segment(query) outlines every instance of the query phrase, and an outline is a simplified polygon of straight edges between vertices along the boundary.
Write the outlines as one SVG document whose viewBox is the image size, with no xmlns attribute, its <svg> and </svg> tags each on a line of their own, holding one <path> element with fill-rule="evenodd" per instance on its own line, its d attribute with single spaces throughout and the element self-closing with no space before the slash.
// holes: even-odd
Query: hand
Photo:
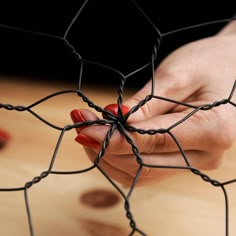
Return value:
<svg viewBox="0 0 236 236">
<path fill-rule="evenodd" d="M 217 35 L 190 43 L 174 51 L 160 64 L 155 73 L 156 84 L 154 94 L 159 96 L 168 98 L 197 106 L 213 103 L 229 97 L 236 77 L 236 37 L 235 22 L 233 22 Z M 191 166 L 201 170 L 208 170 L 217 168 L 220 164 L 225 150 L 231 146 L 236 137 L 236 107 L 228 104 L 205 111 L 201 110 L 197 112 L 184 122 L 173 128 L 171 132 L 181 145 Z M 189 114 L 194 109 L 182 105 L 153 98 L 129 117 L 128 124 L 141 129 L 151 129 L 168 128 Z M 170 134 L 143 135 L 136 132 L 128 133 L 140 151 L 143 162 L 150 165 L 187 166 L 182 154 Z M 125 185 L 131 185 L 139 166 L 130 146 L 119 131 L 115 131 L 112 137 L 100 164 L 104 171 L 115 180 Z M 94 161 L 110 126 L 93 125 L 78 131 L 77 142 L 83 144 L 90 160 Z M 180 172 L 178 169 L 144 167 L 137 184 L 147 184 Z M 151 82 L 148 82 L 137 94 L 125 101 L 124 105 L 131 108 L 147 95 L 151 93 Z M 77 112 L 85 120 L 94 120 L 99 119 L 90 110 L 82 109 Z M 236 93 L 230 101 L 236 103 Z M 74 122 L 82 121 L 74 118 Z"/>
</svg>

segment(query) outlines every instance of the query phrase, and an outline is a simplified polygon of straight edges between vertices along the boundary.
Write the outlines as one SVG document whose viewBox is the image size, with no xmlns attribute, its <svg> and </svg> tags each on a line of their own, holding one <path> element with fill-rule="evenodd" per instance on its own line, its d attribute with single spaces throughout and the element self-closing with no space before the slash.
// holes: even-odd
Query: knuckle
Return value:
<svg viewBox="0 0 236 236">
<path fill-rule="evenodd" d="M 138 119 L 140 120 L 147 119 L 147 118 L 152 116 L 155 112 L 153 104 L 149 101 L 139 107 L 138 108 Z M 144 98 L 145 100 L 145 96 L 137 95 L 131 99 L 133 100 L 129 102 L 136 105 L 138 105 Z M 151 94 L 151 90 L 146 92 L 148 93 L 147 94 L 150 92 Z M 134 115 L 136 113 L 135 111 Z"/>
<path fill-rule="evenodd" d="M 168 63 L 161 64 L 157 71 L 157 77 L 161 78 L 165 78 L 166 83 L 168 83 L 168 92 L 169 90 L 173 90 L 175 91 L 181 89 L 183 89 L 191 84 L 191 80 L 189 80 L 188 72 L 187 74 L 186 71 L 186 67 L 179 67 L 179 63 L 177 64 L 175 64 L 170 67 L 169 67 Z M 170 82 L 171 80 L 171 84 Z"/>
<path fill-rule="evenodd" d="M 142 141 L 141 146 L 140 148 L 142 153 L 149 154 L 160 152 L 163 152 L 166 147 L 167 149 L 167 141 L 168 137 L 166 136 L 169 134 L 163 133 L 165 134 L 161 134 L 157 133 L 159 134 L 150 135 L 146 134 Z"/>
<path fill-rule="evenodd" d="M 212 155 L 212 158 L 209 158 L 209 159 L 208 163 L 203 166 L 205 167 L 202 167 L 202 170 L 213 170 L 218 169 L 221 165 L 222 161 L 223 153 L 220 153 Z"/>
<path fill-rule="evenodd" d="M 232 145 L 234 140 L 230 131 L 227 132 L 221 135 L 221 138 L 219 140 L 219 145 L 221 148 L 221 149 L 225 150 L 230 148 Z"/>
<path fill-rule="evenodd" d="M 203 135 L 202 137 L 204 141 L 202 143 L 204 146 L 206 150 L 210 151 L 214 150 L 215 151 L 223 151 L 231 147 L 236 137 L 236 131 L 233 127 L 235 126 L 235 121 L 231 119 L 218 110 L 216 109 L 217 110 L 212 109 L 212 110 L 198 112 L 191 117 L 191 120 L 196 124 L 194 125 L 202 124 L 198 127 L 204 130 L 202 130 Z"/>
<path fill-rule="evenodd" d="M 232 145 L 235 139 L 236 135 L 236 133 L 229 121 L 225 122 L 224 121 L 220 121 L 217 125 L 218 128 L 212 129 L 209 130 L 209 139 L 212 145 L 210 146 L 217 150 L 224 150 L 229 149 Z"/>
<path fill-rule="evenodd" d="M 147 177 L 151 177 L 154 170 L 154 168 L 152 167 L 148 167 L 146 166 L 142 168 L 141 176 L 139 177 L 143 178 Z"/>
</svg>

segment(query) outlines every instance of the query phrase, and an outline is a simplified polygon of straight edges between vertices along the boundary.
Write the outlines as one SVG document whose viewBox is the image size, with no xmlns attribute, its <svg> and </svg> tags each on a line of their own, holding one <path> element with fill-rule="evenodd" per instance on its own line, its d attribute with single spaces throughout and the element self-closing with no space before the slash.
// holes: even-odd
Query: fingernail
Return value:
<svg viewBox="0 0 236 236">
<path fill-rule="evenodd" d="M 5 144 L 6 145 L 10 138 L 10 136 L 6 131 L 2 130 L 0 130 L 0 149 L 4 148 Z"/>
<path fill-rule="evenodd" d="M 94 148 L 98 148 L 100 147 L 100 143 L 93 139 L 93 138 L 86 136 L 88 135 L 82 134 L 80 133 L 75 139 L 75 141 L 85 146 Z"/>
<path fill-rule="evenodd" d="M 72 110 L 70 114 L 71 118 L 74 123 L 75 124 L 79 122 L 84 122 L 86 121 L 81 112 L 80 111 L 75 109 L 76 110 Z M 77 133 L 80 133 L 78 132 L 85 128 L 85 126 L 83 127 L 76 128 Z"/>
<path fill-rule="evenodd" d="M 118 117 L 118 104 L 110 104 L 106 106 L 105 105 L 104 110 L 106 110 L 110 112 L 115 116 Z M 121 107 L 122 114 L 123 116 L 127 114 L 129 112 L 129 108 L 123 105 Z M 104 119 L 109 119 L 105 113 L 102 113 Z"/>
<path fill-rule="evenodd" d="M 79 110 L 75 109 L 76 110 L 72 110 L 70 114 L 73 122 L 75 123 L 82 122 L 86 121 L 82 114 Z"/>
</svg>

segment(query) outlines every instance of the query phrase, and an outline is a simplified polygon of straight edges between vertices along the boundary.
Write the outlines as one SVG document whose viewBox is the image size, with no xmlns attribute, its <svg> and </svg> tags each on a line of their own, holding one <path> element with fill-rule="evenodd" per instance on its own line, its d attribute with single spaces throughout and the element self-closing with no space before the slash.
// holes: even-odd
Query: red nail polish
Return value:
<svg viewBox="0 0 236 236">
<path fill-rule="evenodd" d="M 5 131 L 4 130 L 0 130 L 0 149 L 4 148 L 4 147 L 9 140 L 10 139 L 10 135 Z"/>
<path fill-rule="evenodd" d="M 106 110 L 110 112 L 117 117 L 118 115 L 118 104 L 110 104 L 106 106 L 105 105 L 104 110 Z M 122 114 L 125 115 L 129 112 L 129 108 L 123 105 L 121 107 Z M 101 114 L 103 115 L 103 118 L 108 119 L 107 115 L 105 113 Z"/>
<path fill-rule="evenodd" d="M 75 124 L 79 122 L 84 122 L 86 121 L 81 112 L 80 111 L 75 109 L 76 110 L 72 110 L 70 114 L 71 118 L 74 123 Z M 85 125 L 84 127 L 82 127 L 76 128 L 77 133 L 86 127 Z"/>
<path fill-rule="evenodd" d="M 76 110 L 72 110 L 70 114 L 73 122 L 76 123 L 80 122 L 84 122 L 85 120 L 85 119 L 80 111 L 75 109 Z"/>
<path fill-rule="evenodd" d="M 94 148 L 99 148 L 101 146 L 100 143 L 90 137 L 89 137 L 84 134 L 81 134 L 81 133 L 75 138 L 75 142 L 76 141 L 81 144 L 85 146 L 91 147 Z"/>
</svg>

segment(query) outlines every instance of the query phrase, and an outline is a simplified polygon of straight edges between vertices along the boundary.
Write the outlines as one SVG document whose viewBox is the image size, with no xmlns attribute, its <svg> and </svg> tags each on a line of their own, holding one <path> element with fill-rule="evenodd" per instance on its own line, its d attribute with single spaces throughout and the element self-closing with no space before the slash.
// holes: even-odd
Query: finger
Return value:
<svg viewBox="0 0 236 236">
<path fill-rule="evenodd" d="M 115 167 L 128 173 L 134 177 L 137 173 L 138 167 L 139 169 L 140 163 L 144 165 L 141 176 L 146 177 L 144 176 L 151 177 L 156 177 L 161 176 L 160 171 L 161 170 L 165 171 L 162 173 L 168 174 L 176 171 L 185 170 L 191 170 L 191 168 L 202 170 L 209 170 L 216 169 L 220 164 L 222 159 L 223 153 L 216 152 L 212 153 L 193 150 L 190 151 L 186 151 L 183 156 L 183 154 L 179 152 L 158 154 L 141 154 L 140 157 L 141 161 L 138 162 L 135 155 L 126 155 L 122 156 L 106 155 L 106 153 L 104 157 L 104 161 Z"/>
<path fill-rule="evenodd" d="M 94 113 L 89 111 L 90 110 L 84 109 L 75 109 L 70 112 L 70 116 L 74 124 L 81 123 L 85 122 L 91 120 L 89 121 L 94 121 L 99 119 Z M 81 127 L 77 127 L 76 130 L 77 133 L 81 133 L 79 132 L 88 126 L 79 126 Z"/>
<path fill-rule="evenodd" d="M 131 187 L 133 183 L 136 179 L 136 175 L 138 174 L 138 171 L 136 171 L 136 174 L 132 175 L 132 173 L 130 172 L 125 171 L 120 168 L 116 168 L 118 167 L 114 165 L 109 163 L 105 158 L 102 158 L 98 164 L 97 164 L 102 172 L 104 172 L 107 177 L 112 179 L 120 183 L 124 186 L 127 187 Z M 138 181 L 137 185 L 141 186 L 149 183 L 149 184 L 156 181 L 156 179 L 155 178 L 146 176 L 145 178 L 138 179 Z M 93 164 L 97 156 L 96 152 L 90 148 L 85 148 L 85 150 L 88 156 Z M 137 169 L 140 167 L 135 163 L 137 165 Z"/>
<path fill-rule="evenodd" d="M 153 182 L 159 181 L 165 178 L 174 174 L 180 173 L 197 169 L 198 170 L 211 170 L 216 168 L 219 166 L 222 159 L 222 153 L 210 153 L 198 151 L 187 151 L 185 154 L 187 158 L 188 162 L 187 164 L 181 153 L 173 153 L 153 155 L 142 155 L 142 160 L 145 165 L 149 165 L 149 167 L 145 166 L 142 167 L 138 182 L 139 185 L 145 184 L 149 184 Z M 135 156 L 128 155 L 124 156 L 116 156 L 106 155 L 99 161 L 99 166 L 103 169 L 106 174 L 115 180 L 123 184 L 127 185 L 131 185 L 131 184 L 139 173 L 140 165 L 136 160 Z M 86 148 L 86 152 L 91 161 L 94 162 L 97 156 L 97 152 L 90 148 Z"/>
<path fill-rule="evenodd" d="M 109 177 L 116 181 L 117 181 L 125 186 L 129 186 L 131 185 L 133 181 L 133 177 L 128 173 L 120 169 L 119 169 L 112 165 L 107 162 L 106 160 L 102 159 L 98 164 L 98 165 L 108 176 Z M 97 153 L 93 150 L 90 148 L 88 148 L 84 147 L 85 151 L 91 162 L 94 163 L 95 160 L 97 156 Z"/>
<path fill-rule="evenodd" d="M 153 153 L 160 153 L 179 152 L 181 147 L 184 150 L 195 150 L 212 152 L 213 146 L 215 151 L 223 151 L 231 146 L 234 129 L 233 128 L 231 133 L 226 126 L 231 124 L 225 122 L 218 114 L 211 110 L 212 111 L 198 111 L 186 120 L 183 119 L 191 112 L 174 113 L 161 115 L 148 120 L 131 124 L 138 129 L 149 130 L 165 129 L 170 131 L 163 133 L 159 133 L 151 135 L 149 134 L 141 134 L 137 132 L 127 132 L 128 135 L 133 144 L 138 148 L 139 152 L 148 154 Z M 107 153 L 114 155 L 119 155 L 132 154 L 133 152 L 132 145 L 127 141 L 125 136 L 117 130 L 112 135 L 107 148 Z M 97 125 L 82 130 L 81 133 L 89 137 L 99 143 L 101 146 L 110 128 L 109 126 L 101 126 Z M 227 130 L 226 133 L 219 135 L 220 130 Z M 182 123 L 177 123 L 182 120 Z"/>
<path fill-rule="evenodd" d="M 88 142 L 88 146 L 90 146 L 89 144 L 93 143 L 94 144 L 101 144 L 97 147 L 99 148 L 102 144 L 103 143 L 106 136 L 111 127 L 110 125 L 94 125 L 90 126 L 83 126 L 79 128 L 76 128 L 76 130 L 78 135 L 75 140 L 86 146 L 86 141 Z M 72 121 L 76 124 L 82 122 L 91 121 L 95 121 L 99 118 L 91 111 L 86 109 L 75 109 L 70 113 Z M 119 141 L 123 141 L 126 139 L 119 133 L 117 129 L 112 136 L 111 139 L 113 143 Z M 97 145 L 93 145 L 93 147 L 95 146 Z"/>
<path fill-rule="evenodd" d="M 184 150 L 195 150 L 212 152 L 213 147 L 215 151 L 221 151 L 229 148 L 232 143 L 232 138 L 234 131 L 230 132 L 227 128 L 229 124 L 225 123 L 225 120 L 214 111 L 199 111 L 189 117 L 190 111 L 186 112 L 166 114 L 152 118 L 147 121 L 142 121 L 131 125 L 139 129 L 156 131 L 161 130 L 167 131 L 164 133 L 159 133 L 152 135 L 135 133 L 131 133 L 133 141 L 139 149 L 140 153 L 160 153 L 180 151 L 180 147 Z M 128 148 L 117 147 L 123 150 Z M 124 143 L 120 145 L 128 145 Z"/>
<path fill-rule="evenodd" d="M 174 63 L 173 67 L 168 64 L 171 63 L 167 58 L 164 63 L 159 66 L 154 75 L 155 84 L 154 89 L 154 95 L 157 96 L 170 99 L 176 101 L 188 102 L 189 97 L 193 94 L 199 89 L 200 85 L 199 79 L 194 82 L 192 82 L 194 78 L 191 78 L 192 73 L 192 69 L 185 65 L 185 69 L 181 69 L 183 66 L 179 68 Z M 177 104 L 173 102 L 167 101 L 153 97 L 153 98 L 144 105 L 136 112 L 129 117 L 129 122 L 137 122 L 141 120 L 145 120 L 158 115 L 163 114 L 174 108 Z M 130 98 L 125 101 L 124 105 L 130 108 L 137 105 L 141 100 L 152 93 L 152 81 L 149 81 L 143 88 Z"/>
</svg>

